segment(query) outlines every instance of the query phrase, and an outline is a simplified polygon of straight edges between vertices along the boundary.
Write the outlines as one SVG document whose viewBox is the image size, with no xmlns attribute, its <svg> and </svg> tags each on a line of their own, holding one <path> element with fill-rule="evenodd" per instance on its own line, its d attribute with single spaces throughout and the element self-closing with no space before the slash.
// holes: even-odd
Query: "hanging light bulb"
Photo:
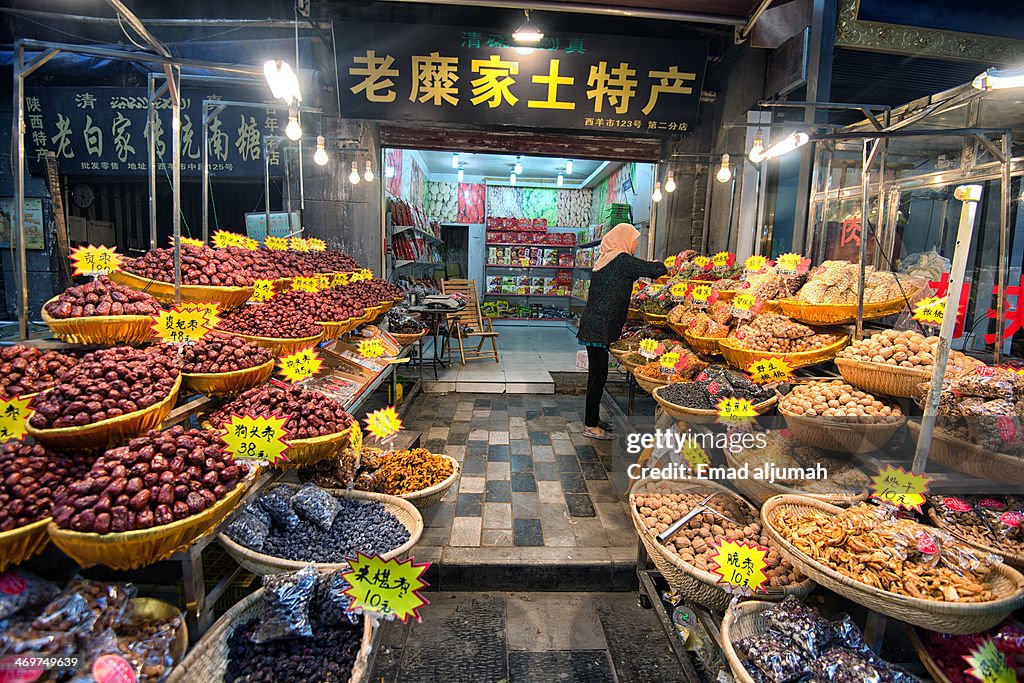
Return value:
<svg viewBox="0 0 1024 683">
<path fill-rule="evenodd" d="M 371 161 L 368 159 L 365 163 L 365 169 L 363 178 L 367 182 L 372 182 L 375 178 L 371 165 Z"/>
<path fill-rule="evenodd" d="M 514 186 L 516 185 L 517 175 L 513 170 L 510 174 L 509 181 L 510 179 L 510 185 Z"/>
<path fill-rule="evenodd" d="M 451 167 L 454 168 L 458 168 L 459 164 L 459 154 L 457 153 L 453 153 L 451 159 Z"/>
<path fill-rule="evenodd" d="M 753 144 L 750 150 L 748 157 L 753 163 L 759 163 L 763 160 L 764 146 L 764 142 L 762 129 L 758 128 L 755 133 Z"/>
<path fill-rule="evenodd" d="M 457 180 L 461 184 L 464 180 L 464 170 L 462 166 L 458 167 Z"/>
<path fill-rule="evenodd" d="M 316 149 L 313 156 L 314 162 L 318 165 L 323 166 L 327 164 L 329 159 L 325 149 L 325 139 L 323 135 L 318 135 L 317 140 Z"/>
<path fill-rule="evenodd" d="M 297 141 L 302 137 L 302 131 L 298 119 L 296 110 L 289 110 L 288 124 L 285 129 L 285 134 L 290 140 Z"/>
<path fill-rule="evenodd" d="M 725 183 L 729 181 L 732 177 L 732 171 L 729 164 L 729 154 L 726 153 L 722 155 L 720 167 L 716 175 L 718 182 Z"/>
<path fill-rule="evenodd" d="M 541 41 L 545 34 L 530 22 L 530 10 L 524 9 L 526 21 L 511 35 L 516 43 L 535 44 Z"/>
<path fill-rule="evenodd" d="M 795 132 L 766 149 L 761 155 L 763 159 L 769 159 L 784 155 L 808 143 L 809 141 L 809 135 L 804 132 Z"/>
<path fill-rule="evenodd" d="M 568 175 L 572 175 L 573 171 L 573 163 L 572 159 L 568 159 L 566 163 L 565 170 L 565 174 Z"/>
<path fill-rule="evenodd" d="M 351 166 L 351 170 L 349 178 L 350 183 L 354 185 L 359 183 L 360 177 L 357 168 L 357 162 L 352 160 Z"/>
<path fill-rule="evenodd" d="M 281 60 L 268 60 L 264 66 L 264 73 L 274 98 L 283 99 L 289 106 L 297 101 L 301 103 L 301 94 L 297 77 L 288 63 Z"/>
<path fill-rule="evenodd" d="M 560 171 L 557 176 L 557 184 L 558 188 L 563 186 L 564 178 L 563 174 Z"/>
<path fill-rule="evenodd" d="M 516 161 L 514 167 L 514 171 L 517 175 L 522 174 L 523 170 L 521 160 L 522 156 L 517 156 Z"/>
<path fill-rule="evenodd" d="M 665 189 L 665 192 L 670 193 L 674 192 L 676 188 L 676 184 L 674 180 L 674 172 L 670 169 L 667 174 L 667 178 L 664 189 Z"/>
<path fill-rule="evenodd" d="M 654 191 L 652 195 L 652 199 L 655 203 L 660 202 L 663 198 L 661 187 L 661 182 L 657 180 Z"/>
</svg>

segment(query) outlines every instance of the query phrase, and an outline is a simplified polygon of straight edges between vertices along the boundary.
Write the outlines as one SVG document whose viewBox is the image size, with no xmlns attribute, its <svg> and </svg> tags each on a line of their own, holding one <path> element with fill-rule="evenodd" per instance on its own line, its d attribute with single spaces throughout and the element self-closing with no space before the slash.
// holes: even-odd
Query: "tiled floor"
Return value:
<svg viewBox="0 0 1024 683">
<path fill-rule="evenodd" d="M 457 345 L 453 349 L 453 364 L 448 369 L 439 369 L 438 378 L 434 380 L 432 370 L 426 370 L 425 392 L 434 393 L 457 392 L 543 394 L 554 394 L 554 384 L 550 372 L 577 372 L 576 352 L 581 349 L 572 331 L 563 326 L 524 326 L 499 324 L 494 327 L 499 333 L 498 343 L 500 362 L 496 363 L 489 359 L 469 360 L 464 367 L 459 359 Z"/>
<path fill-rule="evenodd" d="M 620 562 L 635 558 L 636 534 L 626 514 L 622 496 L 614 491 L 608 474 L 615 442 L 595 442 L 581 436 L 583 396 L 557 395 L 528 395 L 452 394 L 444 398 L 418 400 L 405 420 L 409 428 L 423 432 L 422 445 L 431 451 L 447 453 L 462 462 L 463 472 L 458 486 L 451 489 L 443 501 L 424 512 L 425 532 L 414 553 L 419 560 L 467 563 L 511 562 L 525 560 Z"/>
</svg>

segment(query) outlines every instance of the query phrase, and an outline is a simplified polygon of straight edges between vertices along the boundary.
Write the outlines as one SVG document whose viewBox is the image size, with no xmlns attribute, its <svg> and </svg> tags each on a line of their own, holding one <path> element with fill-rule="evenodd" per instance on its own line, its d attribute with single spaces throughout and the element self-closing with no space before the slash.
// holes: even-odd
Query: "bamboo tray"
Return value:
<svg viewBox="0 0 1024 683">
<path fill-rule="evenodd" d="M 444 457 L 449 460 L 453 467 L 453 473 L 443 481 L 439 483 L 416 492 L 403 494 L 398 497 L 411 503 L 419 510 L 425 510 L 432 506 L 441 500 L 447 492 L 457 481 L 461 473 L 461 465 L 453 458 L 449 456 L 441 454 Z"/>
<path fill-rule="evenodd" d="M 255 478 L 258 470 L 254 468 L 226 496 L 209 508 L 198 514 L 167 524 L 146 529 L 116 533 L 100 534 L 59 528 L 52 520 L 47 527 L 47 533 L 55 545 L 84 568 L 96 565 L 102 565 L 118 570 L 128 570 L 147 566 L 167 558 L 179 550 L 185 549 L 198 539 L 214 530 L 239 504 Z"/>
<path fill-rule="evenodd" d="M 677 419 L 697 423 L 714 423 L 719 419 L 718 411 L 714 409 L 701 409 L 691 408 L 672 403 L 660 396 L 660 390 L 664 387 L 659 387 L 651 392 L 652 396 L 668 415 Z M 778 394 L 754 406 L 755 412 L 759 415 L 764 415 L 778 402 Z"/>
<path fill-rule="evenodd" d="M 833 325 L 856 322 L 858 305 L 856 303 L 850 304 L 812 304 L 800 301 L 796 299 L 779 299 L 779 305 L 783 314 L 806 324 Z M 913 299 L 917 292 L 909 293 L 906 299 L 902 297 L 888 301 L 872 303 L 865 302 L 863 315 L 864 319 L 880 318 L 899 313 L 907 308 L 907 301 Z"/>
<path fill-rule="evenodd" d="M 260 365 L 241 370 L 222 373 L 182 373 L 184 387 L 192 392 L 218 398 L 235 396 L 253 387 L 261 385 L 267 381 L 272 375 L 275 362 L 271 360 Z"/>
<path fill-rule="evenodd" d="M 353 330 L 363 321 L 363 316 L 356 316 L 342 321 L 316 321 L 325 329 L 321 338 L 325 341 L 332 341 Z"/>
<path fill-rule="evenodd" d="M 687 330 L 682 330 L 672 327 L 676 332 L 681 334 L 684 340 L 692 349 L 698 353 L 706 355 L 722 355 L 720 344 L 723 338 L 704 337 L 698 336 L 691 333 Z"/>
<path fill-rule="evenodd" d="M 624 357 L 625 353 L 622 357 L 618 357 L 617 360 L 620 366 L 627 372 L 631 373 L 635 368 L 640 367 L 640 364 L 633 363 L 625 360 Z"/>
<path fill-rule="evenodd" d="M 247 335 L 219 328 L 219 331 L 247 340 L 271 351 L 276 358 L 287 356 L 317 344 L 323 339 L 323 332 L 316 335 L 302 338 L 276 338 Z"/>
<path fill-rule="evenodd" d="M 636 367 L 630 371 L 638 386 L 645 392 L 650 393 L 660 387 L 665 386 L 670 383 L 667 381 L 656 380 L 641 376 L 636 373 Z"/>
<path fill-rule="evenodd" d="M 50 541 L 46 528 L 52 520 L 50 516 L 36 522 L 4 532 L 0 532 L 0 573 L 27 560 L 43 551 Z"/>
<path fill-rule="evenodd" d="M 846 576 L 808 556 L 798 549 L 776 529 L 775 523 L 780 512 L 785 509 L 818 509 L 830 514 L 838 514 L 842 508 L 803 496 L 782 495 L 772 498 L 763 505 L 761 512 L 763 528 L 779 550 L 792 564 L 821 585 L 861 605 L 896 619 L 939 632 L 957 634 L 975 633 L 996 625 L 1024 603 L 1024 575 L 1005 564 L 995 566 L 989 578 L 992 592 L 1001 597 L 985 603 L 954 603 L 903 596 L 869 586 Z"/>
<path fill-rule="evenodd" d="M 839 506 L 846 507 L 867 500 L 870 492 L 866 489 L 858 493 L 809 493 L 777 483 L 750 478 L 745 479 L 736 479 L 730 482 L 749 499 L 759 506 L 763 505 L 767 500 L 777 495 L 801 495 L 820 500 Z M 726 462 L 728 466 L 737 468 L 746 463 L 742 458 L 743 451 L 734 454 L 727 449 L 723 449 Z"/>
<path fill-rule="evenodd" d="M 41 314 L 42 320 L 56 337 L 68 343 L 88 345 L 95 344 L 132 344 L 150 342 L 154 336 L 154 320 L 151 316 L 137 315 L 124 315 L 96 316 L 61 319 L 52 317 L 46 310 L 46 305 L 60 297 L 55 297 L 44 305 Z"/>
<path fill-rule="evenodd" d="M 906 422 L 905 416 L 894 417 L 888 420 L 880 417 L 877 422 L 873 421 L 858 422 L 856 417 L 847 418 L 827 416 L 801 416 L 787 410 L 781 402 L 777 411 L 784 417 L 787 427 L 798 440 L 810 446 L 850 454 L 863 454 L 880 450 Z"/>
<path fill-rule="evenodd" d="M 656 325 L 667 325 L 668 315 L 666 314 L 654 314 L 643 312 L 642 315 L 643 320 L 649 324 Z"/>
<path fill-rule="evenodd" d="M 962 542 L 988 553 L 999 555 L 1009 565 L 1019 570 L 1024 570 L 1024 553 L 1012 553 L 980 541 L 974 537 L 964 534 L 949 526 L 936 512 L 934 508 L 928 508 L 928 520 L 936 527 L 942 529 Z"/>
<path fill-rule="evenodd" d="M 426 335 L 427 331 L 426 328 L 419 333 L 406 334 L 390 332 L 391 336 L 403 346 L 407 346 L 415 343 Z"/>
<path fill-rule="evenodd" d="M 219 304 L 222 311 L 233 309 L 245 303 L 251 296 L 254 290 L 253 286 L 243 287 L 234 287 L 195 285 L 181 283 L 181 301 L 196 302 L 213 302 Z M 163 304 L 176 304 L 174 283 L 153 280 L 123 271 L 114 271 L 109 274 L 110 280 L 150 294 Z"/>
<path fill-rule="evenodd" d="M 792 369 L 808 366 L 831 360 L 843 348 L 850 343 L 850 337 L 846 335 L 839 335 L 837 341 L 820 348 L 804 352 L 782 353 L 744 349 L 740 347 L 730 338 L 720 340 L 719 345 L 722 354 L 730 365 L 741 370 L 746 370 L 750 363 L 767 358 L 778 358 L 786 361 Z"/>
<path fill-rule="evenodd" d="M 769 624 L 763 613 L 774 604 L 758 600 L 753 600 L 741 603 L 725 611 L 720 629 L 722 651 L 737 683 L 756 683 L 743 665 L 741 657 L 733 644 L 747 637 L 759 635 L 768 630 Z"/>
<path fill-rule="evenodd" d="M 929 463 L 936 463 L 953 470 L 992 481 L 1011 483 L 1024 483 L 1024 458 L 986 450 L 975 444 L 955 437 L 936 427 L 933 431 L 929 452 Z M 907 422 L 908 429 L 915 442 L 920 432 L 920 423 L 911 420 Z"/>
<path fill-rule="evenodd" d="M 37 441 L 55 450 L 104 450 L 153 429 L 157 428 L 170 413 L 176 402 L 182 382 L 180 373 L 169 394 L 159 402 L 141 410 L 82 426 L 60 428 L 36 429 L 26 422 L 26 432 Z"/>
<path fill-rule="evenodd" d="M 931 381 L 932 374 L 930 370 L 903 367 L 875 362 L 854 360 L 837 356 L 834 361 L 843 379 L 850 384 L 869 393 L 906 398 L 913 398 L 917 384 Z"/>
<path fill-rule="evenodd" d="M 416 544 L 422 535 L 424 524 L 419 510 L 410 502 L 395 496 L 354 490 L 325 489 L 332 495 L 338 498 L 348 498 L 358 500 L 379 502 L 405 526 L 409 533 L 409 540 L 400 546 L 381 555 L 382 559 L 386 560 L 405 556 Z M 334 571 L 349 568 L 348 562 L 334 563 L 317 563 L 289 560 L 265 554 L 250 549 L 234 541 L 222 531 L 216 539 L 240 566 L 257 575 L 266 575 L 298 570 L 311 564 L 319 571 Z M 299 484 L 283 484 L 297 490 Z"/>
<path fill-rule="evenodd" d="M 629 494 L 630 513 L 634 526 L 652 561 L 673 590 L 680 592 L 685 598 L 719 613 L 725 611 L 733 596 L 719 585 L 719 577 L 685 562 L 658 542 L 654 535 L 645 526 L 635 504 L 635 496 L 644 493 L 648 486 L 664 483 L 664 480 L 654 481 L 641 479 L 634 484 Z M 705 480 L 672 481 L 680 492 L 698 492 L 702 494 L 724 493 L 757 514 L 757 509 L 733 491 L 717 483 Z M 809 578 L 782 588 L 769 588 L 758 594 L 762 600 L 779 601 L 792 594 L 802 599 L 808 595 L 815 585 Z"/>
<path fill-rule="evenodd" d="M 382 314 L 384 310 L 382 305 L 377 305 L 372 307 L 368 307 L 364 316 L 363 321 L 366 322 L 370 322 L 374 320 Z"/>
</svg>

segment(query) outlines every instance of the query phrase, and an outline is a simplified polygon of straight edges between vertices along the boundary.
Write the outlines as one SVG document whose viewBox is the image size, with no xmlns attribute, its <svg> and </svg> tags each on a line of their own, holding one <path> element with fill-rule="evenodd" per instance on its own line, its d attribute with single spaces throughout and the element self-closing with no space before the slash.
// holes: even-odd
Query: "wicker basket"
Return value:
<svg viewBox="0 0 1024 683">
<path fill-rule="evenodd" d="M 863 454 L 877 451 L 890 440 L 906 421 L 904 417 L 893 418 L 888 421 L 857 422 L 857 418 L 827 417 L 820 416 L 814 417 L 800 416 L 786 409 L 782 401 L 778 408 L 779 414 L 784 416 L 787 427 L 798 440 L 810 446 L 850 454 Z"/>
<path fill-rule="evenodd" d="M 838 514 L 842 508 L 803 496 L 782 495 L 772 498 L 763 505 L 761 512 L 763 528 L 784 557 L 816 582 L 856 603 L 896 619 L 943 633 L 962 634 L 976 633 L 996 625 L 1024 603 L 1024 575 L 1003 563 L 995 566 L 989 579 L 991 591 L 1000 597 L 990 602 L 961 604 L 903 596 L 872 587 L 843 575 L 808 556 L 791 544 L 776 528 L 776 521 L 780 512 L 786 509 L 817 509 L 830 514 Z"/>
<path fill-rule="evenodd" d="M 8 567 L 15 566 L 40 553 L 49 543 L 49 537 L 47 533 L 47 526 L 52 520 L 49 516 L 36 522 L 4 532 L 0 532 L 0 573 L 6 571 Z"/>
<path fill-rule="evenodd" d="M 929 463 L 936 463 L 953 470 L 988 480 L 1009 483 L 1024 483 L 1024 458 L 986 450 L 975 444 L 955 437 L 936 427 L 933 431 L 929 452 Z M 907 428 L 916 442 L 920 431 L 920 424 L 914 421 L 907 421 Z"/>
<path fill-rule="evenodd" d="M 410 502 L 394 496 L 353 490 L 327 489 L 333 495 L 340 498 L 379 502 L 405 526 L 409 533 L 409 540 L 401 546 L 381 555 L 384 560 L 403 557 L 416 545 L 422 535 L 424 524 L 419 510 Z M 349 568 L 349 563 L 312 563 L 305 561 L 293 561 L 264 554 L 250 549 L 236 542 L 221 531 L 217 539 L 231 557 L 244 568 L 257 575 L 273 574 L 298 570 L 311 564 L 320 571 L 332 571 Z M 283 484 L 297 490 L 299 484 Z"/>
<path fill-rule="evenodd" d="M 747 478 L 742 480 L 738 478 L 729 482 L 749 499 L 756 503 L 759 507 L 769 499 L 777 495 L 801 495 L 820 500 L 842 507 L 846 507 L 869 499 L 869 493 L 867 489 L 858 494 L 852 493 L 848 494 L 836 493 L 821 494 L 809 493 L 779 484 L 759 479 Z M 737 468 L 745 464 L 742 458 L 744 452 L 734 453 L 727 449 L 723 449 L 726 462 L 728 466 Z"/>
<path fill-rule="evenodd" d="M 632 320 L 643 320 L 644 318 L 643 314 L 637 309 L 630 307 L 627 312 L 627 319 Z"/>
<path fill-rule="evenodd" d="M 624 371 L 632 373 L 634 369 L 643 365 L 638 363 L 633 363 L 625 360 L 624 356 L 619 358 L 618 356 L 617 361 Z"/>
<path fill-rule="evenodd" d="M 183 616 L 180 609 L 171 604 L 159 599 L 148 597 L 136 597 L 130 599 L 130 613 L 131 617 L 154 620 L 159 619 L 164 620 Z M 184 658 L 189 642 L 188 627 L 185 619 L 181 619 L 178 627 L 175 632 L 174 640 L 169 649 L 169 655 L 173 666 L 180 664 Z"/>
<path fill-rule="evenodd" d="M 403 346 L 411 345 L 422 339 L 426 334 L 428 330 L 424 329 L 420 333 L 406 334 L 391 332 L 391 336 Z"/>
<path fill-rule="evenodd" d="M 258 619 L 261 615 L 264 593 L 263 589 L 259 589 L 234 605 L 219 618 L 192 649 L 181 663 L 172 670 L 165 683 L 213 683 L 225 680 L 229 656 L 228 641 L 238 626 L 253 619 Z M 366 619 L 363 625 L 363 635 L 359 651 L 349 683 L 362 683 L 367 673 L 367 658 L 373 635 L 372 620 Z"/>
<path fill-rule="evenodd" d="M 631 372 L 638 386 L 645 392 L 650 393 L 660 387 L 665 386 L 670 383 L 666 380 L 656 380 L 639 375 L 636 371 L 639 368 L 634 368 Z"/>
<path fill-rule="evenodd" d="M 461 473 L 461 465 L 454 458 L 442 454 L 442 456 L 449 460 L 453 467 L 453 473 L 443 481 L 439 483 L 416 492 L 403 494 L 398 497 L 411 503 L 419 510 L 425 510 L 442 500 L 447 491 L 457 482 Z"/>
<path fill-rule="evenodd" d="M 218 398 L 233 397 L 253 387 L 261 385 L 269 379 L 273 372 L 275 362 L 271 360 L 263 364 L 246 369 L 222 373 L 182 373 L 183 383 L 184 388 L 194 393 Z"/>
<path fill-rule="evenodd" d="M 326 458 L 332 457 L 348 445 L 351 435 L 351 427 L 340 432 L 333 434 L 304 439 L 288 440 L 289 447 L 284 453 L 288 460 L 283 462 L 274 463 L 276 468 L 289 468 L 312 465 Z"/>
<path fill-rule="evenodd" d="M 61 428 L 38 429 L 26 422 L 26 432 L 37 441 L 52 449 L 60 451 L 87 450 L 104 450 L 155 428 L 169 415 L 176 402 L 183 378 L 179 375 L 167 396 L 162 400 L 142 410 L 82 426 Z"/>
<path fill-rule="evenodd" d="M 930 382 L 933 373 L 929 370 L 902 367 L 886 364 L 848 359 L 840 356 L 834 359 L 843 379 L 851 385 L 873 394 L 907 398 L 912 398 L 917 385 L 923 382 Z"/>
<path fill-rule="evenodd" d="M 254 290 L 253 286 L 243 287 L 233 287 L 182 284 L 180 288 L 182 302 L 211 302 L 219 304 L 221 311 L 233 309 L 245 303 L 251 296 Z M 176 304 L 174 283 L 153 280 L 122 271 L 114 271 L 109 274 L 110 280 L 150 294 L 163 304 Z"/>
<path fill-rule="evenodd" d="M 322 321 L 317 321 L 323 329 L 321 341 L 332 341 L 341 337 L 347 330 L 348 321 Z"/>
<path fill-rule="evenodd" d="M 785 360 L 792 369 L 808 366 L 828 361 L 834 358 L 839 351 L 850 343 L 850 337 L 842 334 L 837 341 L 820 348 L 804 352 L 782 353 L 744 349 L 737 345 L 734 340 L 729 338 L 720 340 L 719 345 L 722 354 L 730 365 L 744 371 L 752 363 L 759 360 L 770 358 L 777 358 Z"/>
<path fill-rule="evenodd" d="M 654 314 L 643 312 L 642 317 L 644 321 L 651 325 L 667 325 L 668 318 L 667 314 Z"/>
<path fill-rule="evenodd" d="M 96 316 L 62 319 L 54 318 L 46 311 L 46 306 L 59 297 L 55 297 L 45 304 L 41 312 L 42 320 L 56 337 L 68 343 L 89 345 L 94 344 L 143 343 L 151 341 L 154 335 L 153 325 L 155 320 L 150 316 L 138 315 L 122 315 Z"/>
<path fill-rule="evenodd" d="M 674 326 L 675 330 L 682 335 L 684 340 L 695 352 L 706 355 L 721 355 L 721 351 L 720 344 L 721 338 L 703 337 L 692 334 L 688 329 L 681 330 Z"/>
<path fill-rule="evenodd" d="M 906 628 L 909 641 L 919 658 L 922 664 L 934 683 L 951 683 L 951 681 L 929 652 L 926 647 L 917 628 L 909 626 Z"/>
<path fill-rule="evenodd" d="M 967 535 L 947 525 L 940 515 L 937 514 L 934 508 L 929 508 L 928 513 L 928 519 L 935 526 L 944 530 L 962 542 L 986 552 L 1001 556 L 1006 563 L 1020 570 L 1024 570 L 1024 554 L 1017 554 L 1007 553 L 1006 551 L 979 541 L 975 537 Z"/>
<path fill-rule="evenodd" d="M 721 642 L 722 652 L 732 671 L 736 683 L 756 683 L 743 665 L 741 657 L 733 645 L 744 638 L 759 635 L 767 631 L 770 625 L 764 613 L 768 608 L 773 607 L 772 603 L 759 600 L 754 600 L 741 603 L 726 611 L 721 623 Z"/>
<path fill-rule="evenodd" d="M 239 333 L 221 328 L 222 332 L 245 339 L 271 351 L 275 358 L 281 358 L 318 344 L 323 339 L 323 333 L 303 338 L 277 338 L 254 336 Z"/>
<path fill-rule="evenodd" d="M 96 565 L 102 565 L 118 570 L 136 569 L 156 563 L 189 546 L 198 539 L 216 529 L 241 501 L 258 473 L 254 468 L 226 496 L 209 508 L 198 514 L 167 524 L 146 529 L 115 533 L 102 534 L 81 532 L 60 528 L 51 521 L 47 528 L 47 533 L 55 545 L 84 568 Z"/>
<path fill-rule="evenodd" d="M 363 322 L 370 322 L 374 320 L 378 317 L 383 313 L 383 306 L 378 304 L 378 305 L 366 308 L 366 312 L 363 318 Z"/>
<path fill-rule="evenodd" d="M 719 585 L 719 577 L 688 564 L 662 546 L 646 527 L 634 503 L 636 494 L 643 494 L 647 487 L 665 482 L 641 479 L 630 490 L 629 499 L 630 513 L 635 528 L 651 559 L 672 590 L 679 592 L 684 598 L 717 612 L 725 611 L 733 596 Z M 721 493 L 730 497 L 746 506 L 756 515 L 757 509 L 733 491 L 715 482 L 687 480 L 674 482 L 679 491 L 704 494 Z M 808 578 L 802 582 L 781 588 L 768 588 L 766 593 L 759 593 L 763 600 L 778 601 L 792 594 L 802 599 L 810 593 L 814 585 Z"/>
<path fill-rule="evenodd" d="M 851 323 L 856 321 L 858 304 L 812 304 L 793 299 L 780 299 L 779 304 L 783 314 L 806 324 L 833 325 Z M 864 306 L 863 319 L 869 319 L 879 318 L 900 313 L 907 308 L 907 301 L 901 297 L 889 301 L 874 303 L 865 302 Z M 907 299 L 913 300 L 913 296 L 908 295 Z"/>
<path fill-rule="evenodd" d="M 660 396 L 660 387 L 651 392 L 652 396 L 668 415 L 677 419 L 697 423 L 713 423 L 719 420 L 718 410 L 713 409 L 696 409 L 672 403 Z M 758 415 L 764 415 L 778 402 L 778 396 L 777 395 L 753 406 Z"/>
</svg>

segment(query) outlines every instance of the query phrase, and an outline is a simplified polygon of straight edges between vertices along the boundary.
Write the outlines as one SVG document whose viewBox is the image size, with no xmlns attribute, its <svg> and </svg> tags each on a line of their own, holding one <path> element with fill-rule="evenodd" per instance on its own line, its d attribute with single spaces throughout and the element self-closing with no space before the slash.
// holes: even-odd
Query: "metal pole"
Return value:
<svg viewBox="0 0 1024 683">
<path fill-rule="evenodd" d="M 149 199 L 150 237 L 150 248 L 155 249 L 158 245 L 157 216 L 157 183 L 156 176 L 157 166 L 156 143 L 156 129 L 158 122 L 158 114 L 156 108 L 156 100 L 168 89 L 168 85 L 165 81 L 159 88 L 155 88 L 155 79 L 158 75 L 150 73 L 148 77 L 148 122 L 149 134 L 147 140 L 148 164 Z"/>
<path fill-rule="evenodd" d="M 930 386 L 926 399 L 920 432 L 916 444 L 912 471 L 919 474 L 925 471 L 946 370 L 959 304 L 966 263 L 972 240 L 977 204 L 981 200 L 981 185 L 963 185 L 956 188 L 954 197 L 963 202 L 950 272 L 948 293 L 945 310 L 948 314 L 943 316 Z"/>
<path fill-rule="evenodd" d="M 290 185 L 290 161 L 285 153 L 284 165 L 285 179 L 284 177 L 285 187 L 285 207 L 287 219 L 289 237 L 294 233 L 294 227 L 292 224 L 292 209 Z M 287 153 L 287 147 L 284 146 L 283 152 Z"/>
<path fill-rule="evenodd" d="M 13 88 L 13 102 L 15 109 L 12 121 L 12 134 L 16 142 L 14 165 L 14 188 L 16 196 L 14 208 L 15 214 L 16 228 L 13 232 L 18 260 L 18 266 L 14 269 L 16 285 L 19 293 L 18 306 L 18 321 L 19 339 L 23 340 L 28 338 L 27 258 L 25 246 L 24 202 L 24 173 L 25 163 L 24 132 L 24 48 L 18 44 L 15 49 Z"/>
<path fill-rule="evenodd" d="M 862 149 L 862 171 L 861 222 L 860 247 L 858 255 L 858 300 L 856 324 L 856 340 L 863 337 L 863 323 L 866 269 L 866 261 L 868 218 L 868 200 L 871 161 L 869 151 L 870 141 L 865 138 Z"/>
<path fill-rule="evenodd" d="M 180 118 L 181 114 L 180 67 L 172 65 L 170 91 L 172 102 L 172 157 L 173 235 L 175 303 L 180 305 L 181 299 L 181 191 L 180 159 L 181 151 Z"/>
<path fill-rule="evenodd" d="M 203 125 L 202 138 L 202 166 L 203 170 L 202 177 L 202 238 L 204 242 L 208 242 L 209 234 L 209 198 L 210 194 L 209 181 L 209 161 L 208 108 L 208 103 L 204 100 L 202 104 L 202 121 Z"/>
<path fill-rule="evenodd" d="M 270 172 L 269 165 L 267 137 L 263 136 L 263 143 L 264 169 L 264 189 L 265 211 L 265 229 L 266 237 L 270 235 L 269 229 L 270 227 Z"/>
<path fill-rule="evenodd" d="M 1012 203 L 1010 195 L 1011 189 L 1011 172 L 1012 158 L 1011 135 L 1008 131 L 1002 138 L 1002 158 L 1000 222 L 1000 236 L 998 249 L 997 328 L 997 337 L 994 346 L 994 364 L 998 365 L 1000 362 L 1006 314 L 1006 297 L 1005 292 L 1008 263 L 1007 243 L 1009 234 L 1010 214 Z"/>
</svg>

